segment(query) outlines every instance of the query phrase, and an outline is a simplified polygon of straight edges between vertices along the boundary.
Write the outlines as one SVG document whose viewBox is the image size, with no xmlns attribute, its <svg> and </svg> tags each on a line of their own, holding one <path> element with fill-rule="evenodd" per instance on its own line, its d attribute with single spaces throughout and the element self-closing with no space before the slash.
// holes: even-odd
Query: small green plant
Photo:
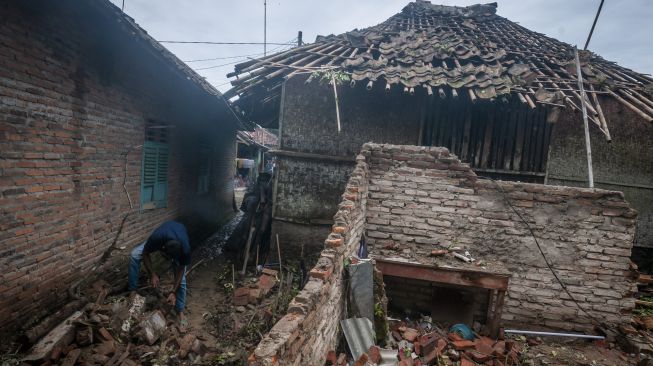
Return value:
<svg viewBox="0 0 653 366">
<path fill-rule="evenodd" d="M 340 70 L 330 69 L 328 70 L 318 70 L 313 72 L 312 76 L 319 79 L 320 83 L 331 83 L 334 79 L 336 83 L 338 85 L 350 81 L 351 77 L 348 73 Z"/>
<path fill-rule="evenodd" d="M 374 308 L 374 313 L 375 317 L 379 317 L 379 318 L 384 316 L 384 313 L 382 308 L 381 303 L 375 303 Z"/>
<path fill-rule="evenodd" d="M 232 283 L 228 282 L 229 283 L 224 283 L 223 286 L 226 293 L 229 294 L 233 292 L 234 290 L 234 285 Z"/>
<path fill-rule="evenodd" d="M 653 315 L 653 308 L 647 307 L 639 307 L 641 308 L 636 308 L 633 312 L 634 315 L 642 317 L 651 316 Z"/>
</svg>

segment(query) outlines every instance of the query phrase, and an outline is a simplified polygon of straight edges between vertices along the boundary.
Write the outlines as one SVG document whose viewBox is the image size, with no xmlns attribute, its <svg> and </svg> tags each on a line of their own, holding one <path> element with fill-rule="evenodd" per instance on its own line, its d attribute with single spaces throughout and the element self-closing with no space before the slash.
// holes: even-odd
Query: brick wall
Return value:
<svg viewBox="0 0 653 366">
<path fill-rule="evenodd" d="M 59 6 L 70 2 L 42 3 L 27 1 L 0 4 L 0 167 L 0 281 L 0 327 L 3 338 L 49 313 L 57 306 L 67 301 L 67 290 L 75 280 L 89 278 L 103 253 L 114 244 L 127 248 L 114 254 L 125 257 L 132 246 L 143 241 L 152 230 L 163 221 L 192 213 L 208 217 L 213 226 L 231 210 L 233 159 L 235 155 L 235 131 L 207 114 L 196 91 L 186 84 L 180 84 L 165 65 L 158 64 L 138 44 L 134 47 L 131 34 L 117 40 L 116 29 L 108 29 L 104 19 L 95 19 L 90 11 L 81 16 L 86 3 L 74 3 L 72 9 Z M 170 124 L 171 148 L 168 203 L 167 208 L 140 211 L 141 147 L 144 140 L 145 123 L 149 120 Z M 203 199 L 209 207 L 204 212 L 196 205 L 182 205 L 195 199 L 196 180 L 193 162 L 198 159 L 193 144 L 200 134 L 215 137 L 215 163 L 211 190 Z M 99 46 L 116 42 L 117 49 Z M 29 6 L 44 6 L 40 13 Z M 127 191 L 135 207 L 131 211 Z M 130 212 L 123 226 L 121 221 Z"/>
<path fill-rule="evenodd" d="M 288 313 L 265 335 L 250 358 L 250 365 L 323 365 L 328 351 L 335 349 L 339 338 L 339 320 L 343 318 L 344 291 L 343 278 L 343 260 L 357 249 L 360 238 L 364 230 L 368 180 L 368 170 L 363 156 L 359 156 L 357 166 L 353 171 L 342 196 L 342 200 L 334 217 L 334 223 L 331 232 L 325 242 L 325 249 L 321 252 L 316 265 L 310 272 L 310 280 L 295 298 L 290 302 Z"/>
<path fill-rule="evenodd" d="M 428 256 L 432 249 L 451 244 L 469 250 L 476 258 L 487 261 L 501 261 L 512 272 L 503 315 L 504 325 L 582 331 L 591 331 L 593 327 L 587 316 L 578 309 L 555 280 L 536 248 L 533 240 L 524 224 L 506 203 L 503 193 L 531 226 L 550 262 L 576 300 L 594 317 L 605 323 L 616 324 L 628 322 L 634 305 L 632 294 L 635 285 L 629 270 L 629 260 L 637 214 L 624 199 L 622 192 L 479 179 L 472 170 L 443 148 L 373 144 L 364 145 L 334 218 L 335 222 L 307 285 L 291 302 L 288 313 L 264 337 L 250 358 L 250 365 L 319 365 L 325 362 L 326 352 L 337 345 L 339 320 L 346 316 L 343 310 L 343 259 L 356 250 L 361 234 L 366 233 L 371 252 L 378 254 L 382 245 L 396 242 L 408 256 Z M 436 286 L 423 282 L 389 277 L 388 295 L 396 299 L 401 309 L 427 311 L 429 299 L 421 294 L 411 306 L 408 291 L 427 292 Z M 476 302 L 488 302 L 482 291 L 472 291 Z M 482 320 L 483 314 L 476 310 L 474 319 Z"/>
<path fill-rule="evenodd" d="M 367 154 L 370 167 L 370 182 L 367 209 L 367 233 L 373 252 L 389 241 L 397 243 L 414 255 L 427 257 L 431 250 L 453 244 L 471 252 L 474 257 L 481 260 L 502 262 L 512 273 L 503 316 L 504 323 L 572 330 L 586 330 L 591 328 L 590 319 L 576 307 L 552 276 L 536 247 L 533 239 L 523 222 L 507 205 L 502 192 L 532 228 L 547 257 L 576 300 L 594 317 L 610 323 L 628 323 L 630 310 L 635 306 L 631 294 L 635 287 L 629 271 L 629 260 L 635 229 L 636 213 L 624 199 L 621 192 L 592 189 L 485 180 L 481 179 L 444 148 L 367 144 L 361 154 Z"/>
</svg>

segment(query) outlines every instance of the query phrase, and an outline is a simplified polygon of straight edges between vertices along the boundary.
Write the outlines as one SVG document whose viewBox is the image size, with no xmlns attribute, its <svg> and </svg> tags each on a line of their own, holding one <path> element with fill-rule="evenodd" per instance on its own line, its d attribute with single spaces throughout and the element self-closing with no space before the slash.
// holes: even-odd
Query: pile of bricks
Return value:
<svg viewBox="0 0 653 366">
<path fill-rule="evenodd" d="M 393 352 L 388 352 L 374 345 L 353 362 L 353 366 L 366 366 L 382 364 L 391 364 L 402 366 L 458 365 L 463 366 L 472 366 L 477 365 L 494 366 L 515 365 L 520 363 L 521 345 L 513 340 L 497 340 L 484 336 L 470 340 L 464 339 L 457 333 L 450 333 L 446 334 L 435 331 L 426 332 L 422 329 L 414 329 L 403 324 L 394 327 L 392 331 L 393 337 L 399 347 Z M 337 357 L 335 351 L 330 351 L 326 357 L 325 366 L 343 366 L 348 364 L 347 356 L 343 352 Z M 386 356 L 390 353 L 393 356 Z"/>
<path fill-rule="evenodd" d="M 278 272 L 264 267 L 262 274 L 256 283 L 247 287 L 242 287 L 235 289 L 233 297 L 234 306 L 244 306 L 250 304 L 258 304 L 260 300 L 267 296 L 270 292 L 277 284 L 278 280 L 277 276 Z"/>
</svg>

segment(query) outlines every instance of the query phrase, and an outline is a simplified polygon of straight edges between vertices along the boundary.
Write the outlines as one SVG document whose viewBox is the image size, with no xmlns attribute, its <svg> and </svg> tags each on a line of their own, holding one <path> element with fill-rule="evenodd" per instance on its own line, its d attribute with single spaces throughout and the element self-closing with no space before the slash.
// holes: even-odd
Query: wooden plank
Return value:
<svg viewBox="0 0 653 366">
<path fill-rule="evenodd" d="M 464 111 L 463 134 L 462 135 L 461 160 L 467 162 L 469 161 L 468 158 L 471 154 L 469 152 L 470 141 L 471 125 L 471 115 L 472 113 L 471 108 L 465 108 Z"/>
<path fill-rule="evenodd" d="M 516 110 L 512 110 L 510 113 L 510 117 L 505 134 L 506 137 L 503 164 L 503 169 L 510 170 L 512 167 L 512 163 L 514 159 L 514 151 L 515 145 L 516 127 L 519 123 L 520 113 L 520 109 Z"/>
<path fill-rule="evenodd" d="M 432 266 L 409 263 L 398 262 L 376 259 L 377 268 L 385 275 L 406 278 L 423 280 L 432 282 L 490 289 L 507 290 L 509 279 L 509 275 L 502 275 L 486 272 L 482 272 L 458 269 L 437 267 Z"/>
<path fill-rule="evenodd" d="M 507 113 L 506 108 L 499 107 L 499 117 L 495 119 L 495 128 L 497 133 L 494 134 L 493 149 L 493 158 L 490 163 L 490 167 L 500 169 L 502 166 L 501 162 L 503 161 L 504 145 L 505 140 L 506 120 Z"/>
<path fill-rule="evenodd" d="M 522 167 L 522 154 L 524 142 L 524 138 L 525 122 L 528 116 L 528 112 L 520 112 L 516 128 L 516 134 L 513 165 L 514 170 L 518 171 L 525 170 Z"/>
<path fill-rule="evenodd" d="M 498 290 L 493 313 L 493 317 L 491 321 L 488 321 L 488 330 L 491 337 L 498 337 L 500 322 L 502 314 L 506 290 Z"/>
<path fill-rule="evenodd" d="M 526 116 L 524 120 L 524 145 L 522 151 L 522 160 L 521 164 L 522 170 L 528 171 L 532 171 L 531 156 L 531 145 L 533 141 L 532 139 L 533 121 L 534 115 L 536 111 L 530 109 L 525 112 Z"/>
<path fill-rule="evenodd" d="M 74 341 L 75 337 L 75 322 L 83 316 L 82 311 L 77 311 L 69 317 L 51 331 L 31 348 L 27 356 L 23 357 L 23 361 L 32 362 L 43 360 L 47 360 L 55 347 L 59 347 L 64 348 Z"/>
<path fill-rule="evenodd" d="M 635 304 L 638 305 L 650 307 L 653 307 L 653 302 L 641 300 L 635 300 Z"/>
<path fill-rule="evenodd" d="M 355 157 L 343 156 L 335 156 L 318 154 L 299 152 L 295 151 L 281 150 L 271 150 L 267 153 L 279 156 L 284 156 L 297 158 L 301 158 L 311 160 L 322 160 L 340 162 L 355 162 Z"/>
<path fill-rule="evenodd" d="M 473 127 L 472 129 L 474 138 L 473 139 L 474 147 L 473 151 L 474 157 L 474 162 L 473 166 L 476 168 L 480 167 L 482 151 L 482 145 L 485 128 L 487 121 L 487 115 L 486 108 L 482 110 L 473 110 L 472 121 Z"/>
<path fill-rule="evenodd" d="M 638 283 L 649 284 L 653 283 L 653 275 L 641 274 L 640 274 L 638 278 Z"/>
<path fill-rule="evenodd" d="M 494 115 L 496 111 L 496 108 L 492 108 L 489 112 L 487 116 L 488 118 L 486 122 L 483 144 L 481 159 L 481 163 L 479 167 L 484 168 L 488 168 L 488 164 L 491 152 L 492 138 L 494 126 Z"/>
</svg>

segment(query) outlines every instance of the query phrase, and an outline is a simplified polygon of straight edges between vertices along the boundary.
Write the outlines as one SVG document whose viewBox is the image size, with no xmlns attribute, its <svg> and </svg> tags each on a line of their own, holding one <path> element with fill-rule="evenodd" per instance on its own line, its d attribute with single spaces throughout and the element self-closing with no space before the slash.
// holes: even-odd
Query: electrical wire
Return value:
<svg viewBox="0 0 653 366">
<path fill-rule="evenodd" d="M 499 189 L 502 194 L 503 199 L 524 224 L 533 238 L 538 250 L 547 266 L 549 270 L 565 292 L 578 308 L 580 310 L 584 313 L 593 321 L 598 325 L 603 325 L 598 320 L 582 307 L 570 292 L 565 284 L 561 280 L 546 256 L 539 243 L 533 229 L 520 213 L 516 209 L 509 200 L 503 188 L 497 181 L 490 177 L 484 176 L 478 176 L 479 178 L 491 180 Z"/>
<path fill-rule="evenodd" d="M 263 45 L 266 43 L 260 42 L 221 42 L 199 41 L 171 41 L 158 41 L 159 43 L 182 44 L 200 44 L 221 45 Z M 288 45 L 288 43 L 272 43 L 268 42 L 267 45 L 282 45 L 280 46 Z"/>
<path fill-rule="evenodd" d="M 212 61 L 217 60 L 231 59 L 238 58 L 243 58 L 251 56 L 257 56 L 263 54 L 261 53 L 256 53 L 254 54 L 240 55 L 236 56 L 222 57 L 213 58 L 201 59 L 190 60 L 182 61 L 187 63 L 194 62 Z"/>
<path fill-rule="evenodd" d="M 245 58 L 251 56 L 259 56 L 264 54 L 261 52 L 259 53 L 241 55 L 222 57 L 211 58 L 203 59 L 199 59 L 183 61 L 187 63 L 192 62 L 197 62 L 210 61 L 228 59 L 241 58 Z M 287 42 L 287 45 L 296 45 L 297 38 L 293 38 Z M 269 51 L 270 52 L 276 51 L 282 48 L 284 48 L 283 46 L 279 46 L 274 48 Z M 290 48 L 285 48 L 288 49 Z"/>
<path fill-rule="evenodd" d="M 210 69 L 217 68 L 221 67 L 236 64 L 252 58 L 249 57 L 245 57 L 238 60 L 222 64 L 199 68 L 194 68 L 195 71 L 205 70 Z M 291 49 L 293 47 L 287 47 L 289 48 L 282 49 L 278 52 L 284 51 L 288 49 Z M 253 56 L 259 56 L 264 54 L 262 53 L 258 53 L 260 54 L 256 54 Z M 272 51 L 273 50 L 269 51 L 272 52 Z"/>
</svg>

